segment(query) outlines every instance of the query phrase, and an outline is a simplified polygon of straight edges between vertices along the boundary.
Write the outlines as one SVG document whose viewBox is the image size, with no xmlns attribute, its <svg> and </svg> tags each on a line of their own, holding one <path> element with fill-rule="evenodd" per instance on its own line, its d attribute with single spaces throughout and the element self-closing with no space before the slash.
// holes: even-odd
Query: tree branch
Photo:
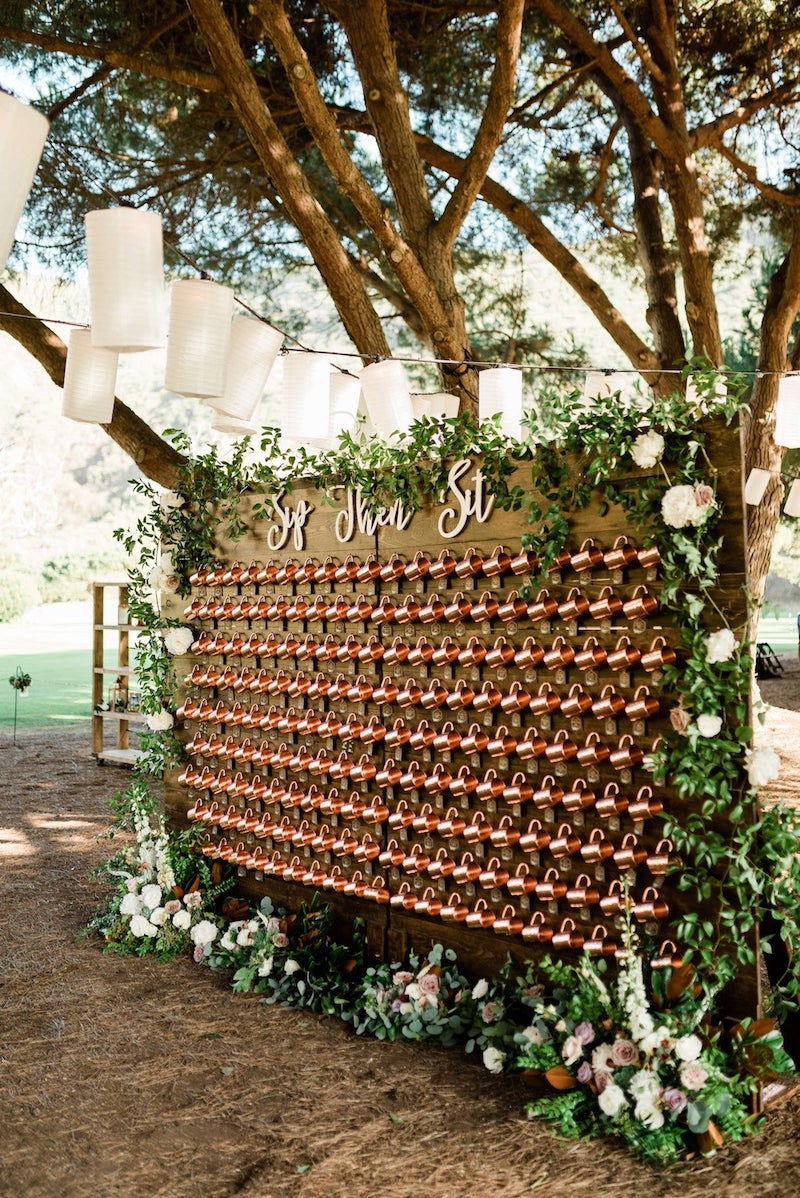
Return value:
<svg viewBox="0 0 800 1198">
<path fill-rule="evenodd" d="M 693 149 L 709 146 L 719 147 L 722 135 L 730 129 L 741 125 L 754 115 L 768 107 L 775 107 L 800 100 L 800 81 L 795 78 L 774 89 L 752 97 L 728 112 L 722 114 L 714 120 L 699 126 L 690 133 L 690 140 Z"/>
<path fill-rule="evenodd" d="M 521 231 L 532 246 L 552 265 L 593 313 L 636 369 L 651 373 L 658 372 L 662 364 L 653 352 L 630 327 L 597 282 L 591 277 L 579 261 L 554 235 L 528 205 L 487 175 L 481 188 L 481 196 Z M 457 177 L 463 162 L 461 158 L 422 135 L 418 135 L 418 142 L 423 159 L 435 168 Z"/>
<path fill-rule="evenodd" d="M 21 30 L 6 26 L 0 26 L 0 39 L 33 46 L 55 53 L 61 53 L 80 59 L 103 63 L 112 68 L 125 70 L 206 92 L 222 93 L 224 89 L 222 82 L 216 76 L 186 67 L 181 67 L 144 58 L 137 54 L 118 51 L 112 48 L 102 48 L 73 43 L 57 37 Z"/>
<path fill-rule="evenodd" d="M 217 0 L 187 0 L 223 86 L 259 159 L 281 198 L 286 212 L 301 234 L 329 290 L 345 328 L 359 351 L 366 355 L 389 355 L 389 349 L 380 321 L 371 304 L 361 279 L 348 257 L 335 230 L 313 193 L 307 179 L 285 141 L 263 97 L 238 41 Z"/>
<path fill-rule="evenodd" d="M 619 92 L 632 116 L 666 157 L 673 158 L 680 156 L 684 149 L 673 132 L 653 110 L 646 96 L 627 72 L 615 59 L 606 45 L 597 41 L 584 23 L 557 0 L 529 0 L 530 4 L 556 25 L 576 48 L 590 60 L 596 70 L 600 71 Z"/>
<path fill-rule="evenodd" d="M 478 131 L 465 161 L 464 169 L 437 225 L 437 231 L 445 248 L 450 251 L 469 211 L 476 199 L 501 140 L 514 95 L 514 87 L 521 40 L 521 29 L 525 6 L 524 0 L 503 0 L 497 26 L 495 60 L 487 101 Z"/>
<path fill-rule="evenodd" d="M 737 155 L 720 140 L 715 145 L 720 154 L 762 195 L 786 208 L 800 208 L 800 193 L 784 191 L 759 179 L 756 168 L 742 159 Z"/>
<path fill-rule="evenodd" d="M 186 463 L 185 457 L 160 437 L 134 412 L 119 399 L 115 398 L 111 423 L 102 426 L 104 430 L 133 460 L 145 476 L 162 486 L 173 490 L 178 484 L 180 467 Z M 4 286 L 0 285 L 0 329 L 8 333 L 34 357 L 57 386 L 63 387 L 67 349 L 62 339 L 34 315 Z"/>
</svg>

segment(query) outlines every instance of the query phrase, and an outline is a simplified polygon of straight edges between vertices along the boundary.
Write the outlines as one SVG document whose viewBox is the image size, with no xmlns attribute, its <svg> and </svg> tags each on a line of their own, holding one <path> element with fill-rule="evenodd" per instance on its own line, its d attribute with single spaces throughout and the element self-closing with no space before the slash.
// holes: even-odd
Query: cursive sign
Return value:
<svg viewBox="0 0 800 1198">
<path fill-rule="evenodd" d="M 401 500 L 396 500 L 390 507 L 369 511 L 360 489 L 348 489 L 345 494 L 345 506 L 336 517 L 334 528 L 336 539 L 341 543 L 350 542 L 356 530 L 369 536 L 373 535 L 379 527 L 393 526 L 400 530 L 406 529 L 413 517 L 413 512 L 406 509 Z M 333 488 L 334 499 L 342 488 Z"/>
<path fill-rule="evenodd" d="M 301 498 L 294 509 L 284 507 L 282 503 L 283 495 L 272 499 L 273 515 L 277 516 L 277 522 L 270 527 L 267 532 L 267 543 L 269 548 L 274 551 L 279 551 L 285 546 L 292 534 L 294 547 L 298 552 L 304 548 L 304 529 L 310 514 L 314 509 L 314 505 L 307 500 Z"/>
<path fill-rule="evenodd" d="M 494 507 L 494 496 L 487 495 L 484 476 L 479 467 L 471 477 L 475 487 L 463 487 L 460 482 L 472 465 L 471 459 L 465 458 L 455 462 L 448 473 L 448 493 L 443 498 L 444 502 L 450 494 L 455 499 L 455 506 L 445 507 L 439 516 L 438 529 L 440 536 L 446 539 L 456 538 L 464 529 L 471 516 L 479 523 L 486 523 Z"/>
</svg>

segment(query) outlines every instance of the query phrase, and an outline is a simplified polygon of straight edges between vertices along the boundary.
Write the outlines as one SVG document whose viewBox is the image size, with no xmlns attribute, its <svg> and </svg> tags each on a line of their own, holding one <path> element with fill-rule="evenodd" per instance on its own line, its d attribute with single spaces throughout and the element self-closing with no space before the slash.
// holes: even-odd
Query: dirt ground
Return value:
<svg viewBox="0 0 800 1198">
<path fill-rule="evenodd" d="M 663 1172 L 642 1165 L 611 1143 L 565 1143 L 521 1115 L 526 1096 L 520 1082 L 493 1076 L 457 1051 L 355 1038 L 342 1024 L 232 995 L 223 978 L 183 960 L 168 964 L 103 955 L 99 941 L 81 937 L 81 929 L 103 896 L 90 871 L 109 851 L 96 837 L 110 824 L 106 801 L 130 777 L 125 769 L 95 764 L 87 731 L 19 734 L 17 747 L 0 742 L 0 862 L 0 1164 L 0 1198 L 305 1198 L 368 1198 L 390 1192 L 393 1198 L 448 1198 L 465 1193 L 503 1198 L 553 1192 L 572 1198 L 660 1198 L 680 1192 L 683 1198 L 800 1195 L 800 1092 L 771 1109 L 762 1133 L 707 1160 L 688 1161 Z M 800 668 L 787 656 L 785 679 L 762 684 L 763 697 L 774 704 L 760 738 L 780 751 L 784 761 L 779 791 L 795 801 L 800 793 Z"/>
</svg>

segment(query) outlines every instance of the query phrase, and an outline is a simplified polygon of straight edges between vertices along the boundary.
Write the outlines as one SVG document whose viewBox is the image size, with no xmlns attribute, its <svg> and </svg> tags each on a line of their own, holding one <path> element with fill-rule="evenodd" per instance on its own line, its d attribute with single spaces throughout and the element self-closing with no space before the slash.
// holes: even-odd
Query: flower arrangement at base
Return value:
<svg viewBox="0 0 800 1198">
<path fill-rule="evenodd" d="M 267 1003 L 306 1008 L 319 1013 L 345 1018 L 352 989 L 363 968 L 364 944 L 362 926 L 357 920 L 352 944 L 342 945 L 331 936 L 332 908 L 317 894 L 295 914 L 274 908 L 270 898 L 264 898 L 255 914 L 246 919 L 232 921 L 204 962 L 212 968 L 233 969 L 233 990 L 238 993 L 256 993 Z"/>
<path fill-rule="evenodd" d="M 25 695 L 32 682 L 31 674 L 23 671 L 18 667 L 15 674 L 11 675 L 8 680 L 10 684 L 19 695 Z"/>
<path fill-rule="evenodd" d="M 360 987 L 353 996 L 353 1009 L 347 1016 L 357 1034 L 371 1034 L 382 1040 L 408 1039 L 412 1040 L 433 1039 L 446 1046 L 464 1041 L 474 1017 L 476 1002 L 472 997 L 472 988 L 457 966 L 455 952 L 435 943 L 425 959 L 411 952 L 407 968 L 397 964 L 381 964 L 367 969 Z"/>
<path fill-rule="evenodd" d="M 233 875 L 225 876 L 220 861 L 210 865 L 196 850 L 193 833 L 169 834 L 162 817 L 151 812 L 145 787 L 139 782 L 129 791 L 128 818 L 135 836 L 135 843 L 114 855 L 98 872 L 114 881 L 115 888 L 105 908 L 90 921 L 87 930 L 100 932 L 105 941 L 105 951 L 143 956 L 151 953 L 162 961 L 189 952 L 198 963 L 208 956 L 224 922 L 217 910 L 220 899 L 235 884 Z"/>
<path fill-rule="evenodd" d="M 554 985 L 550 996 L 534 999 L 532 1024 L 514 1036 L 517 1047 L 512 1066 L 545 1091 L 528 1105 L 529 1116 L 549 1119 L 560 1133 L 569 1137 L 615 1135 L 639 1157 L 665 1166 L 692 1149 L 709 1155 L 728 1138 L 735 1141 L 756 1128 L 749 1100 L 760 1083 L 793 1070 L 775 1024 L 771 1020 L 745 1021 L 728 1034 L 711 1024 L 709 995 L 697 982 L 690 964 L 652 971 L 650 997 L 645 987 L 643 959 L 631 928 L 626 932 L 626 950 L 613 983 L 605 978 L 605 962 L 585 957 L 576 967 L 546 959 L 541 969 Z"/>
</svg>

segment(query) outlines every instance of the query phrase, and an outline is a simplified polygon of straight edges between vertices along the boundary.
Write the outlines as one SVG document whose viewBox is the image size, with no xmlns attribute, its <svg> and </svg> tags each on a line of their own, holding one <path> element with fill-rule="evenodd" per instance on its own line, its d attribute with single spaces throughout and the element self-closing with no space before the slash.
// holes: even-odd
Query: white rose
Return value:
<svg viewBox="0 0 800 1198">
<path fill-rule="evenodd" d="M 208 920 L 201 920 L 198 924 L 191 928 L 190 935 L 192 941 L 195 945 L 204 946 L 212 943 L 217 937 L 219 930 L 215 924 Z"/>
<path fill-rule="evenodd" d="M 631 447 L 630 453 L 635 465 L 646 469 L 655 466 L 662 456 L 665 446 L 664 438 L 658 433 L 652 430 L 641 434 L 636 438 Z"/>
<path fill-rule="evenodd" d="M 165 630 L 163 634 L 164 644 L 167 651 L 174 656 L 180 656 L 186 654 L 194 641 L 194 633 L 192 629 L 184 626 L 185 627 L 172 627 Z"/>
<path fill-rule="evenodd" d="M 178 590 L 180 583 L 178 576 L 172 572 L 165 569 L 161 566 L 157 566 L 151 573 L 148 580 L 150 587 L 155 591 L 163 590 L 175 593 Z"/>
<path fill-rule="evenodd" d="M 132 892 L 128 892 L 123 896 L 119 909 L 121 914 L 129 916 L 134 916 L 140 914 L 144 904 L 139 894 Z"/>
<path fill-rule="evenodd" d="M 147 715 L 146 722 L 149 728 L 153 731 L 165 731 L 173 727 L 174 722 L 174 718 L 171 713 L 164 709 L 161 711 Z"/>
<path fill-rule="evenodd" d="M 674 1043 L 670 1030 L 665 1026 L 660 1026 L 640 1040 L 638 1045 L 641 1053 L 647 1057 L 657 1050 L 661 1050 L 670 1051 Z"/>
<path fill-rule="evenodd" d="M 544 1038 L 541 1032 L 534 1024 L 522 1030 L 521 1034 L 527 1039 L 532 1046 L 539 1046 L 544 1043 Z"/>
<path fill-rule="evenodd" d="M 700 735 L 706 738 L 712 738 L 718 735 L 722 727 L 722 720 L 720 716 L 708 714 L 702 714 L 697 717 L 696 724 L 697 730 Z"/>
<path fill-rule="evenodd" d="M 295 959 L 287 959 L 284 965 L 284 971 L 287 975 L 291 975 L 299 971 L 301 968 L 300 964 Z"/>
<path fill-rule="evenodd" d="M 781 760 L 779 756 L 774 750 L 767 748 L 760 748 L 750 751 L 747 755 L 747 772 L 750 785 L 754 787 L 763 787 L 779 775 Z"/>
<path fill-rule="evenodd" d="M 482 1053 L 484 1065 L 488 1071 L 495 1074 L 499 1074 L 503 1072 L 505 1058 L 506 1054 L 494 1046 L 488 1046 Z"/>
<path fill-rule="evenodd" d="M 269 956 L 258 968 L 258 975 L 261 977 L 267 977 L 272 972 L 273 964 L 273 958 Z"/>
<path fill-rule="evenodd" d="M 706 659 L 709 664 L 716 664 L 729 661 L 737 647 L 738 642 L 732 631 L 727 628 L 722 628 L 708 635 L 706 642 Z"/>
<path fill-rule="evenodd" d="M 641 1122 L 647 1127 L 652 1130 L 658 1129 L 664 1125 L 665 1119 L 663 1111 L 658 1107 L 654 1098 L 649 1095 L 636 1103 L 634 1110 L 634 1117 Z"/>
<path fill-rule="evenodd" d="M 628 1104 L 627 1100 L 623 1091 L 619 1086 L 611 1081 L 598 1095 L 598 1104 L 602 1112 L 610 1118 L 615 1118 Z"/>
<path fill-rule="evenodd" d="M 152 910 L 150 916 L 150 922 L 159 927 L 164 925 L 167 921 L 169 917 L 165 908 L 161 906 Z"/>
<path fill-rule="evenodd" d="M 676 1039 L 674 1051 L 679 1060 L 686 1062 L 695 1060 L 699 1057 L 702 1050 L 702 1043 L 698 1036 L 694 1034 L 688 1034 Z"/>
<path fill-rule="evenodd" d="M 130 923 L 130 930 L 132 934 L 138 938 L 153 937 L 157 934 L 158 928 L 141 914 L 136 914 L 132 916 Z"/>
<path fill-rule="evenodd" d="M 679 529 L 695 523 L 698 515 L 698 508 L 695 498 L 695 492 L 693 487 L 689 485 L 677 485 L 668 489 L 662 499 L 661 510 L 663 519 L 668 526 Z"/>
<path fill-rule="evenodd" d="M 489 984 L 486 978 L 481 978 L 474 986 L 471 993 L 472 998 L 478 1000 L 486 996 L 489 989 Z"/>
<path fill-rule="evenodd" d="M 236 936 L 236 945 L 243 947 L 248 947 L 252 945 L 254 941 L 254 935 L 252 927 L 246 925 L 240 929 Z"/>
<path fill-rule="evenodd" d="M 143 905 L 152 910 L 160 905 L 162 897 L 162 888 L 154 883 L 150 883 L 142 887 L 141 894 Z"/>
<path fill-rule="evenodd" d="M 405 993 L 408 999 L 415 1001 L 419 999 L 421 992 L 419 985 L 414 981 L 406 986 Z"/>
<path fill-rule="evenodd" d="M 574 1064 L 583 1054 L 583 1046 L 576 1036 L 570 1035 L 565 1040 L 562 1049 L 562 1058 L 567 1066 Z"/>
<path fill-rule="evenodd" d="M 180 909 L 172 916 L 172 922 L 175 927 L 180 929 L 187 930 L 191 925 L 191 915 L 189 911 L 184 909 Z"/>
</svg>

